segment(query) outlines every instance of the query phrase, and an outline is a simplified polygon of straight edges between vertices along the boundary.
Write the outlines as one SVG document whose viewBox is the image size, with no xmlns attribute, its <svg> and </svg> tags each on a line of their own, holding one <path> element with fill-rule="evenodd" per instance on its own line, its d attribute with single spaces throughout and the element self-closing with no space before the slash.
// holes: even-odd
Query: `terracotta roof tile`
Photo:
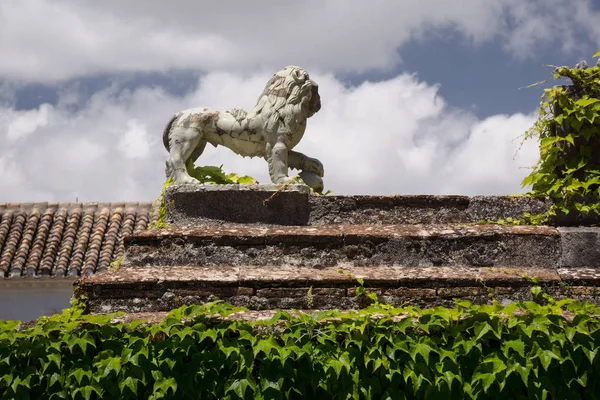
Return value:
<svg viewBox="0 0 600 400">
<path fill-rule="evenodd" d="M 85 253 L 87 249 L 93 224 L 94 218 L 94 209 L 86 209 L 83 213 L 77 234 L 76 235 L 76 241 L 71 255 L 71 259 L 68 268 L 67 275 L 73 277 L 79 276 L 79 273 L 83 264 Z"/>
<path fill-rule="evenodd" d="M 104 235 L 104 242 L 97 265 L 97 270 L 100 271 L 107 268 L 113 260 L 113 256 L 116 252 L 116 247 L 119 240 L 119 230 L 123 216 L 123 207 L 118 207 L 110 217 L 106 231 Z"/>
<path fill-rule="evenodd" d="M 26 220 L 26 215 L 20 212 L 13 216 L 12 223 L 6 241 L 3 245 L 2 252 L 0 256 L 0 271 L 5 273 L 5 274 L 9 272 L 12 261 L 17 249 Z"/>
<path fill-rule="evenodd" d="M 90 275 L 108 267 L 114 260 L 122 256 L 124 252 L 122 237 L 145 230 L 154 217 L 151 203 L 45 203 L 0 203 L 0 275 L 5 277 L 68 276 Z"/>
<path fill-rule="evenodd" d="M 67 225 L 66 225 L 59 251 L 54 274 L 57 276 L 62 276 L 66 275 L 67 268 L 75 241 L 81 217 L 81 208 L 75 208 L 68 217 Z"/>
<path fill-rule="evenodd" d="M 35 276 L 43 254 L 44 247 L 45 247 L 49 232 L 53 219 L 54 209 L 46 209 L 41 216 L 38 224 L 36 233 L 33 239 L 32 245 L 25 266 L 24 271 L 27 276 Z"/>
<path fill-rule="evenodd" d="M 67 210 L 63 208 L 56 211 L 51 229 L 45 246 L 41 263 L 39 270 L 41 276 L 51 276 L 55 260 L 57 260 L 58 252 L 63 236 L 63 230 L 64 232 L 67 216 Z"/>
<path fill-rule="evenodd" d="M 40 217 L 39 209 L 34 208 L 29 215 L 15 256 L 12 261 L 10 275 L 13 276 L 20 276 L 22 271 L 24 270 L 24 266 L 31 249 L 31 245 L 35 235 Z"/>
<path fill-rule="evenodd" d="M 133 233 L 136 234 L 146 230 L 150 222 L 150 212 L 148 208 L 143 208 L 140 213 L 136 214 L 136 219 L 134 231 Z"/>
<path fill-rule="evenodd" d="M 129 236 L 129 235 L 133 234 L 134 229 L 135 225 L 136 212 L 135 208 L 127 208 L 124 215 L 121 227 L 121 237 Z M 114 254 L 114 259 L 118 259 L 123 256 L 125 251 L 124 244 L 122 240 L 120 240 L 117 246 L 117 250 L 115 256 Z"/>
</svg>

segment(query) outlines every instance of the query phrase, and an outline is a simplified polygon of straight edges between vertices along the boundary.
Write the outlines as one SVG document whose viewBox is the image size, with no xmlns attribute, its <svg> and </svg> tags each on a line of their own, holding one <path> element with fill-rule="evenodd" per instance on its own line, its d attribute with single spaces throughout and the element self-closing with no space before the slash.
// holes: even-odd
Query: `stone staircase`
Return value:
<svg viewBox="0 0 600 400">
<path fill-rule="evenodd" d="M 548 209 L 549 202 L 523 197 L 402 196 L 314 196 L 301 186 L 284 188 L 223 186 L 219 187 L 178 186 L 168 188 L 165 197 L 168 228 L 148 230 L 125 238 L 125 256 L 119 267 L 79 280 L 76 293 L 87 301 L 91 312 L 163 312 L 187 304 L 196 304 L 219 299 L 254 310 L 357 308 L 369 304 L 370 298 L 356 295 L 356 288 L 361 286 L 377 295 L 380 302 L 397 305 L 412 304 L 424 307 L 453 304 L 455 297 L 481 303 L 496 300 L 507 302 L 532 298 L 530 286 L 540 283 L 551 295 L 575 297 L 599 303 L 600 281 L 600 236 L 597 228 L 559 228 L 551 226 L 501 225 L 481 222 L 522 218 L 524 213 L 538 214 Z"/>
</svg>

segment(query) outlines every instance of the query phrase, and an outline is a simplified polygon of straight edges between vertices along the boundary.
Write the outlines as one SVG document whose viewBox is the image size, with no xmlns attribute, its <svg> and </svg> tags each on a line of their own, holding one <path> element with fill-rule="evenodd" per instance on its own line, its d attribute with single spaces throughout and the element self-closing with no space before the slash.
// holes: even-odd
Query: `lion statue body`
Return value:
<svg viewBox="0 0 600 400">
<path fill-rule="evenodd" d="M 309 78 L 308 73 L 299 67 L 289 66 L 273 75 L 268 82 L 255 107 L 249 112 L 239 109 L 222 112 L 207 108 L 192 108 L 175 114 L 165 128 L 163 135 L 163 143 L 169 154 L 166 164 L 166 175 L 176 184 L 199 183 L 189 175 L 187 168 L 192 167 L 197 158 L 201 155 L 207 143 L 217 146 L 225 146 L 241 156 L 264 157 L 268 164 L 271 181 L 277 184 L 289 182 L 288 168 L 301 170 L 300 176 L 305 183 L 317 191 L 322 191 L 323 187 L 322 177 L 324 173 L 321 162 L 292 150 L 301 140 L 306 128 L 306 120 L 317 112 L 321 107 L 317 84 Z"/>
</svg>

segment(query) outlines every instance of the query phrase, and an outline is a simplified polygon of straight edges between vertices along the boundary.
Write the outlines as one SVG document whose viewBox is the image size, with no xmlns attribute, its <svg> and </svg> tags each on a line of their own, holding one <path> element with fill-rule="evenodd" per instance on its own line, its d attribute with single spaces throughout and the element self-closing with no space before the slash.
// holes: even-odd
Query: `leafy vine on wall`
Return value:
<svg viewBox="0 0 600 400">
<path fill-rule="evenodd" d="M 572 85 L 565 85 L 544 89 L 537 122 L 525 133 L 525 139 L 536 138 L 540 140 L 540 158 L 530 174 L 522 181 L 523 187 L 531 185 L 531 195 L 553 198 L 554 206 L 549 216 L 565 215 L 574 210 L 582 214 L 600 214 L 600 59 L 595 66 L 588 66 L 584 61 L 572 68 L 564 66 L 555 67 L 553 78 L 557 79 L 566 78 L 570 79 Z M 600 50 L 592 56 L 600 58 Z"/>
</svg>

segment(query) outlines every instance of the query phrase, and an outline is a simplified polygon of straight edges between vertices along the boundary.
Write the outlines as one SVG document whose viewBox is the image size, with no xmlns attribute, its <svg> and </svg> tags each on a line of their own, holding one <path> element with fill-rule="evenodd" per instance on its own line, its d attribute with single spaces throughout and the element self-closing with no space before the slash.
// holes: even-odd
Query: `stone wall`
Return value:
<svg viewBox="0 0 600 400">
<path fill-rule="evenodd" d="M 118 268 L 78 281 L 77 294 L 85 297 L 92 312 L 163 312 L 182 305 L 221 299 L 256 310 L 280 308 L 358 308 L 372 301 L 366 296 L 357 296 L 357 287 L 375 293 L 381 302 L 397 305 L 412 304 L 425 307 L 452 304 L 456 297 L 480 303 L 495 300 L 503 302 L 532 299 L 531 286 L 542 285 L 550 295 L 574 297 L 598 302 L 597 289 L 600 282 L 600 229 L 593 227 L 567 227 L 496 224 L 489 221 L 521 219 L 525 212 L 538 215 L 551 207 L 548 201 L 525 197 L 403 196 L 316 196 L 295 188 L 289 192 L 275 188 L 243 188 L 241 196 L 247 204 L 235 203 L 237 188 L 228 187 L 208 191 L 174 187 L 166 190 L 167 221 L 173 225 L 163 229 L 148 230 L 125 238 L 125 257 Z M 290 211 L 287 197 L 299 213 L 292 217 L 279 215 Z M 238 211 L 231 216 L 219 217 L 237 207 Z M 218 211 L 220 195 L 227 206 Z M 239 216 L 244 208 L 249 211 L 241 220 Z M 275 198 L 280 202 L 276 208 L 270 201 Z"/>
</svg>

